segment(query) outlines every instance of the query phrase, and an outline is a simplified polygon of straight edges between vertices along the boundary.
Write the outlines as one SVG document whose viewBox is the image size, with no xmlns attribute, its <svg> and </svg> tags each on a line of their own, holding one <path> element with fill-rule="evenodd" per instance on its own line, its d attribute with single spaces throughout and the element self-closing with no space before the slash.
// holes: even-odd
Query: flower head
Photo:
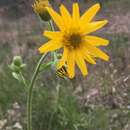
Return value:
<svg viewBox="0 0 130 130">
<path fill-rule="evenodd" d="M 92 21 L 93 18 L 99 10 L 101 5 L 97 4 L 93 6 L 81 16 L 80 17 L 80 13 L 78 3 L 74 3 L 73 5 L 72 12 L 72 16 L 67 10 L 64 5 L 60 5 L 60 15 L 51 8 L 48 8 L 48 12 L 49 12 L 52 18 L 58 27 L 60 31 L 51 32 L 53 31 L 46 31 L 44 32 L 44 36 L 48 37 L 50 40 L 39 48 L 40 53 L 42 53 L 57 50 L 55 49 L 63 48 L 63 53 L 62 57 L 58 63 L 57 67 L 60 68 L 64 65 L 66 64 L 67 66 L 67 71 L 69 75 L 70 78 L 73 78 L 75 75 L 75 65 L 77 64 L 81 71 L 84 76 L 88 74 L 87 68 L 86 66 L 86 62 L 93 64 L 96 64 L 95 59 L 98 58 L 108 61 L 109 57 L 102 51 L 97 47 L 100 46 L 104 46 L 108 45 L 109 41 L 105 39 L 95 36 L 89 34 L 101 28 L 108 22 L 107 20 L 97 21 Z"/>
<path fill-rule="evenodd" d="M 49 21 L 50 19 L 51 18 L 47 9 L 47 7 L 51 6 L 50 5 L 48 0 L 36 0 L 32 7 L 33 7 L 34 10 L 36 14 L 37 14 L 45 21 Z"/>
</svg>

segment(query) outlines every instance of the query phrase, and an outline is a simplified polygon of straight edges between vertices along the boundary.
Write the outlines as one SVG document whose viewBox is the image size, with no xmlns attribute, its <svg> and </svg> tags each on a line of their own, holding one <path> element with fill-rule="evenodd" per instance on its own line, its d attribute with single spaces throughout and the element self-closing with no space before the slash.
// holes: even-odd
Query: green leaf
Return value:
<svg viewBox="0 0 130 130">
<path fill-rule="evenodd" d="M 49 69 L 54 63 L 54 61 L 52 61 L 45 64 L 43 64 L 40 66 L 40 70 L 39 71 L 41 72 Z"/>
<path fill-rule="evenodd" d="M 12 76 L 17 80 L 20 82 L 22 81 L 22 78 L 20 74 L 13 72 L 12 71 Z"/>
<path fill-rule="evenodd" d="M 19 67 L 22 69 L 23 69 L 28 65 L 24 64 L 23 64 Z"/>
</svg>

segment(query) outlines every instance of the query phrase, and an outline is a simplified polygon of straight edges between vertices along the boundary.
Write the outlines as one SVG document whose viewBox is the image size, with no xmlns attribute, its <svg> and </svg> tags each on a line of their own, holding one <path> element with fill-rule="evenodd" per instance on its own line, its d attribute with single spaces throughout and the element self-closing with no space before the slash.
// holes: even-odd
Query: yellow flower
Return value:
<svg viewBox="0 0 130 130">
<path fill-rule="evenodd" d="M 51 8 L 48 8 L 48 11 L 56 24 L 58 27 L 60 31 L 54 31 L 56 32 L 50 31 L 46 31 L 44 32 L 44 36 L 48 37 L 50 40 L 39 48 L 40 53 L 43 53 L 56 50 L 56 49 L 63 48 L 63 55 L 59 62 L 57 66 L 59 68 L 66 64 L 67 66 L 67 71 L 69 75 L 70 78 L 73 78 L 75 75 L 75 65 L 77 64 L 81 71 L 85 77 L 88 73 L 85 61 L 92 64 L 96 64 L 95 59 L 96 58 L 100 58 L 108 62 L 109 58 L 103 51 L 102 51 L 97 47 L 100 46 L 104 46 L 108 45 L 109 41 L 105 39 L 96 36 L 90 35 L 89 34 L 101 28 L 108 22 L 107 20 L 97 21 L 92 21 L 93 18 L 99 10 L 101 5 L 97 4 L 93 6 L 80 17 L 80 13 L 78 3 L 73 3 L 72 16 L 67 10 L 64 5 L 60 5 L 60 15 Z"/>
<path fill-rule="evenodd" d="M 50 5 L 48 0 L 36 0 L 34 4 L 32 6 L 36 14 L 37 14 L 45 21 L 49 21 L 51 18 L 47 9 L 47 7 L 51 6 Z"/>
</svg>

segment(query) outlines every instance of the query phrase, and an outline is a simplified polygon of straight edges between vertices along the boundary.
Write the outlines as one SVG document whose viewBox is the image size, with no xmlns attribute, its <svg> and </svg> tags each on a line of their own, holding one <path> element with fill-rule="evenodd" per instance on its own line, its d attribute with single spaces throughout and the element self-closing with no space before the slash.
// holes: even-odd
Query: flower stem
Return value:
<svg viewBox="0 0 130 130">
<path fill-rule="evenodd" d="M 49 23 L 50 26 L 52 31 L 54 31 L 55 30 L 53 24 L 52 20 L 50 20 Z"/>
<path fill-rule="evenodd" d="M 39 72 L 40 67 L 43 61 L 46 57 L 48 53 L 47 53 L 43 55 L 42 56 L 38 62 L 37 64 L 34 72 L 30 83 L 29 86 L 28 94 L 27 103 L 27 130 L 32 130 L 32 98 L 33 92 L 32 94 L 33 90 L 34 84 L 36 80 L 37 76 Z"/>
<path fill-rule="evenodd" d="M 42 56 L 38 62 L 37 64 L 34 72 L 30 83 L 29 86 L 28 94 L 27 101 L 27 130 L 32 130 L 32 102 L 33 90 L 34 84 L 36 80 L 37 76 L 39 72 L 40 67 L 43 61 L 46 57 L 48 53 L 47 53 L 43 55 Z M 52 31 L 54 31 L 54 27 L 52 22 L 50 19 L 49 24 L 50 26 Z M 55 57 L 56 53 L 55 55 L 56 51 L 54 54 Z"/>
<path fill-rule="evenodd" d="M 55 31 L 54 24 L 53 26 L 53 21 L 51 19 L 48 23 L 52 31 Z M 56 51 L 52 52 L 52 55 L 54 59 L 54 61 L 57 61 L 58 60 Z"/>
</svg>

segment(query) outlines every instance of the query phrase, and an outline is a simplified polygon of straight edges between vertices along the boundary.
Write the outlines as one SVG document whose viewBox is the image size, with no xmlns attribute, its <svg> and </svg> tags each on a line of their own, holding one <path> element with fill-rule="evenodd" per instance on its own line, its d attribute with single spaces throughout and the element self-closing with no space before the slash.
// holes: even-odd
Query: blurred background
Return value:
<svg viewBox="0 0 130 130">
<path fill-rule="evenodd" d="M 89 75 L 85 78 L 77 71 L 76 79 L 70 80 L 66 80 L 56 77 L 54 65 L 51 70 L 47 70 L 47 72 L 41 73 L 34 90 L 33 107 L 33 128 L 36 130 L 130 130 L 130 0 L 79 0 L 81 12 L 83 12 L 95 3 L 100 2 L 102 8 L 94 20 L 104 19 L 104 18 L 109 20 L 109 24 L 101 30 L 96 32 L 95 34 L 110 40 L 109 46 L 105 48 L 105 52 L 110 55 L 110 61 L 106 62 L 99 60 L 96 65 L 88 65 Z M 42 35 L 43 31 L 48 28 L 48 24 L 41 22 L 39 17 L 34 13 L 32 8 L 33 0 L 0 0 L 0 130 L 26 130 L 26 102 L 27 88 L 23 87 L 23 84 L 18 82 L 17 80 L 12 77 L 11 71 L 8 66 L 12 61 L 13 56 L 18 55 L 22 56 L 23 60 L 27 65 L 26 69 L 24 71 L 24 76 L 29 80 L 36 63 L 40 56 L 37 50 L 40 45 L 46 41 Z M 49 0 L 56 11 L 61 3 L 61 0 Z M 72 0 L 63 0 L 62 1 L 71 11 Z"/>
</svg>

